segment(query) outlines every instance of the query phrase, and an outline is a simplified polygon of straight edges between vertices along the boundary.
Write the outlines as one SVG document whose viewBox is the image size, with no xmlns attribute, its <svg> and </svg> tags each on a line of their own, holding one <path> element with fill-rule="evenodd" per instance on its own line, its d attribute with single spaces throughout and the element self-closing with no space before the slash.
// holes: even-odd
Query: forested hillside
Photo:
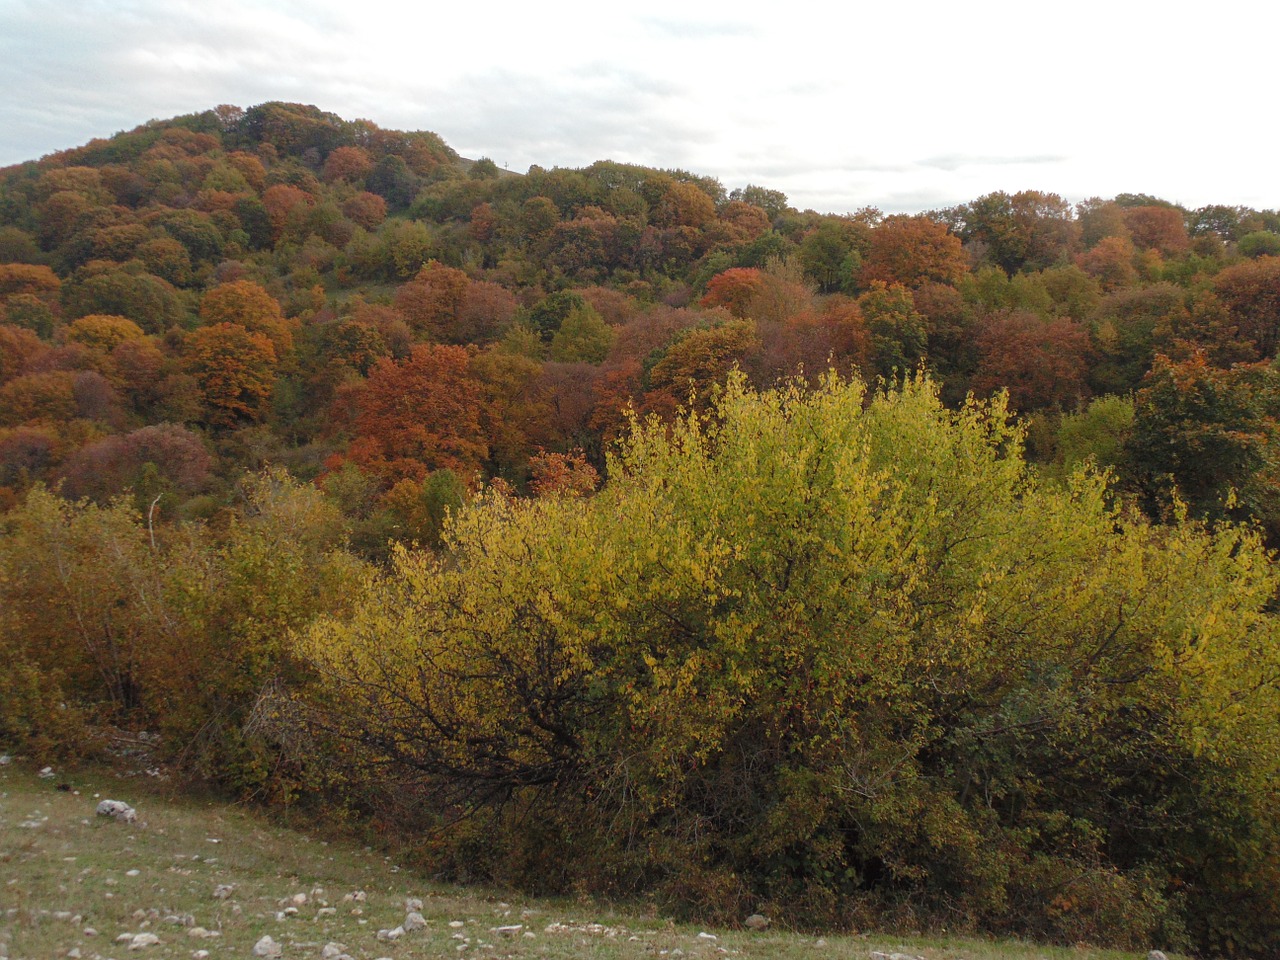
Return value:
<svg viewBox="0 0 1280 960">
<path fill-rule="evenodd" d="M 384 130 L 294 103 L 176 117 L 0 171 L 0 649 L 0 741 L 41 755 L 97 753 L 112 727 L 151 731 L 173 769 L 272 803 L 322 795 L 381 826 L 423 831 L 423 856 L 439 870 L 536 886 L 658 895 L 730 921 L 765 906 L 802 924 L 924 924 L 1256 956 L 1280 954 L 1280 650 L 1274 546 L 1280 536 L 1280 213 L 1215 205 L 1191 211 L 1140 193 L 1079 203 L 1027 189 L 920 215 L 798 211 L 775 189 L 611 162 L 518 174 L 460 157 L 435 134 Z"/>
</svg>

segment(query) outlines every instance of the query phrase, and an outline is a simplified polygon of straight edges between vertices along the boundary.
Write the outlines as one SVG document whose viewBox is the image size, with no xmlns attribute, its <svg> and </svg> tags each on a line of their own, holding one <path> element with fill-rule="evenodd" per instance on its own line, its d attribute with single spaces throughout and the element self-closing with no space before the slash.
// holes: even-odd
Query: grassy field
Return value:
<svg viewBox="0 0 1280 960">
<path fill-rule="evenodd" d="M 252 810 L 167 795 L 163 785 L 147 778 L 122 778 L 103 772 L 42 777 L 16 763 L 0 766 L 0 958 L 38 960 L 57 958 L 251 958 L 263 936 L 271 936 L 283 958 L 530 958 L 687 958 L 870 959 L 874 952 L 940 960 L 1106 960 L 1130 955 L 1086 948 L 1062 949 L 1007 942 L 907 939 L 870 935 L 813 937 L 781 931 L 723 930 L 687 926 L 594 901 L 540 900 L 485 890 L 444 887 L 398 867 L 390 858 L 358 845 L 330 842 L 275 825 Z M 94 815 L 99 799 L 118 799 L 136 806 L 139 822 L 130 824 Z M 389 941 L 385 932 L 404 925 L 409 900 L 419 900 L 422 926 Z"/>
</svg>

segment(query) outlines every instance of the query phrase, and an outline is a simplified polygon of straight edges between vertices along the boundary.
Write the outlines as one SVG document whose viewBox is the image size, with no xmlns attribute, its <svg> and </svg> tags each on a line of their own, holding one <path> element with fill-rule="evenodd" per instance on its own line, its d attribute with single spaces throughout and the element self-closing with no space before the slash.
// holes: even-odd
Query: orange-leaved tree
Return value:
<svg viewBox="0 0 1280 960">
<path fill-rule="evenodd" d="M 262 420 L 274 385 L 277 357 L 272 342 L 265 334 L 253 332 L 238 324 L 219 323 L 198 329 L 188 336 L 183 361 L 184 371 L 195 379 L 201 392 L 206 423 L 219 428 L 232 427 L 242 422 Z"/>
<path fill-rule="evenodd" d="M 456 346 L 418 344 L 404 361 L 379 360 L 356 397 L 355 437 L 349 447 L 348 458 L 372 473 L 391 481 L 408 478 L 421 482 L 431 471 L 447 468 L 466 478 L 478 471 L 488 452 L 480 424 L 481 387 L 470 371 L 467 350 Z"/>
</svg>

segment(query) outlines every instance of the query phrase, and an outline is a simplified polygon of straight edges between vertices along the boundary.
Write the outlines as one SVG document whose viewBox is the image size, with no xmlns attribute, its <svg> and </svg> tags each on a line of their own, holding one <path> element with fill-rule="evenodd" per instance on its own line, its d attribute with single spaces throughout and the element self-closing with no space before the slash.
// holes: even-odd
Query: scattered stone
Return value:
<svg viewBox="0 0 1280 960">
<path fill-rule="evenodd" d="M 234 891 L 236 885 L 228 884 L 218 884 L 213 891 L 213 897 L 219 899 L 228 899 Z"/>
<path fill-rule="evenodd" d="M 696 939 L 712 942 L 710 941 L 715 941 L 719 938 L 715 935 L 707 932 L 699 932 Z"/>
<path fill-rule="evenodd" d="M 216 938 L 221 935 L 220 931 L 214 931 L 198 926 L 194 926 L 189 929 L 187 934 L 189 938 L 198 939 L 207 939 Z"/>
<path fill-rule="evenodd" d="M 259 939 L 253 948 L 253 952 L 254 956 L 266 958 L 280 958 L 283 953 L 282 947 L 269 935 L 265 935 Z"/>
<path fill-rule="evenodd" d="M 827 946 L 827 942 L 824 938 L 820 938 L 814 942 L 814 946 L 819 948 L 823 948 Z"/>
<path fill-rule="evenodd" d="M 145 932 L 133 936 L 128 945 L 128 949 L 135 950 L 150 946 L 161 944 L 159 937 L 153 933 Z"/>
<path fill-rule="evenodd" d="M 330 942 L 323 947 L 321 955 L 324 960 L 334 960 L 346 953 L 347 947 L 345 944 L 338 942 Z"/>
<path fill-rule="evenodd" d="M 336 915 L 337 909 L 333 907 L 322 907 L 317 912 L 317 919 L 330 916 Z"/>
<path fill-rule="evenodd" d="M 195 917 L 191 914 L 184 914 L 182 915 L 168 915 L 163 918 L 164 922 L 187 927 L 193 927 L 195 923 Z"/>
<path fill-rule="evenodd" d="M 1162 951 L 1156 950 L 1151 950 L 1147 956 L 1147 960 L 1167 960 L 1166 956 Z"/>
<path fill-rule="evenodd" d="M 454 920 L 449 922 L 449 927 L 456 929 L 465 926 L 464 922 L 459 920 Z"/>
<path fill-rule="evenodd" d="M 523 929 L 523 925 L 506 925 L 493 928 L 493 931 L 501 936 L 513 937 L 520 933 Z"/>
<path fill-rule="evenodd" d="M 75 947 L 68 951 L 67 956 L 70 960 L 80 960 L 82 955 L 79 948 Z"/>
<path fill-rule="evenodd" d="M 898 952 L 888 953 L 874 951 L 870 953 L 871 960 L 924 960 L 924 958 Z"/>
<path fill-rule="evenodd" d="M 97 816 L 108 816 L 121 822 L 134 823 L 138 820 L 135 808 L 122 801 L 105 799 L 98 803 L 96 810 Z"/>
<path fill-rule="evenodd" d="M 405 901 L 405 910 L 410 913 L 421 912 L 423 908 L 423 901 L 418 898 L 410 898 Z"/>
<path fill-rule="evenodd" d="M 416 911 L 410 911 L 401 925 L 406 932 L 410 932 L 425 928 L 427 924 L 425 919 L 421 913 Z"/>
<path fill-rule="evenodd" d="M 12 757 L 7 754 L 2 754 L 0 757 L 0 766 L 7 765 L 12 762 Z"/>
<path fill-rule="evenodd" d="M 388 942 L 393 942 L 404 936 L 406 931 L 401 925 L 391 929 L 381 929 L 377 932 L 376 936 L 379 941 Z"/>
<path fill-rule="evenodd" d="M 125 875 L 129 877 L 134 877 L 139 876 L 141 871 L 135 868 L 127 871 Z"/>
<path fill-rule="evenodd" d="M 38 776 L 43 779 L 54 778 L 55 773 L 52 767 L 46 766 L 40 770 Z"/>
<path fill-rule="evenodd" d="M 206 960 L 210 955 L 210 951 L 203 949 L 192 952 L 193 960 Z"/>
<path fill-rule="evenodd" d="M 291 904 L 295 907 L 299 907 L 305 905 L 307 901 L 307 895 L 304 893 L 297 893 L 290 898 Z"/>
<path fill-rule="evenodd" d="M 72 916 L 71 911 L 56 911 L 52 913 L 52 917 L 54 920 L 65 921 L 71 920 Z"/>
<path fill-rule="evenodd" d="M 768 927 L 770 922 L 768 918 L 760 914 L 753 914 L 744 921 L 745 926 L 756 931 L 763 931 Z"/>
<path fill-rule="evenodd" d="M 85 927 L 82 931 L 82 935 L 86 937 L 94 937 L 98 936 L 98 932 L 96 928 L 90 927 Z"/>
</svg>

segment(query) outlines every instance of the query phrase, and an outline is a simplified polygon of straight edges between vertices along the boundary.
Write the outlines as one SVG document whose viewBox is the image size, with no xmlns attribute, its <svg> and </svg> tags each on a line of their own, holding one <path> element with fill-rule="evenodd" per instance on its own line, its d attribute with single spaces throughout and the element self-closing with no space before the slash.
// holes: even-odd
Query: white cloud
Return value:
<svg viewBox="0 0 1280 960">
<path fill-rule="evenodd" d="M 0 0 L 0 82 L 10 94 L 0 106 L 0 163 L 17 162 L 159 118 L 231 103 L 247 106 L 272 99 L 304 101 L 349 118 L 366 117 L 386 127 L 434 130 L 466 156 L 486 155 L 518 171 L 532 164 L 578 166 L 602 159 L 684 167 L 739 187 L 749 182 L 784 190 L 797 206 L 839 211 L 870 204 L 891 210 L 950 205 L 992 190 L 1045 189 L 1073 198 L 1141 190 L 1193 205 L 1214 202 L 1280 207 L 1280 196 L 1263 141 L 1271 136 L 1265 102 L 1273 70 L 1268 44 L 1280 23 L 1276 9 L 1227 0 L 1193 19 L 1130 4 L 1083 0 L 1066 9 L 992 0 L 966 5 L 928 1 L 835 7 L 804 0 L 789 5 L 655 0 L 637 11 L 584 2 L 403 5 L 385 0 L 360 2 L 88 0 L 55 4 L 33 0 Z"/>
</svg>

